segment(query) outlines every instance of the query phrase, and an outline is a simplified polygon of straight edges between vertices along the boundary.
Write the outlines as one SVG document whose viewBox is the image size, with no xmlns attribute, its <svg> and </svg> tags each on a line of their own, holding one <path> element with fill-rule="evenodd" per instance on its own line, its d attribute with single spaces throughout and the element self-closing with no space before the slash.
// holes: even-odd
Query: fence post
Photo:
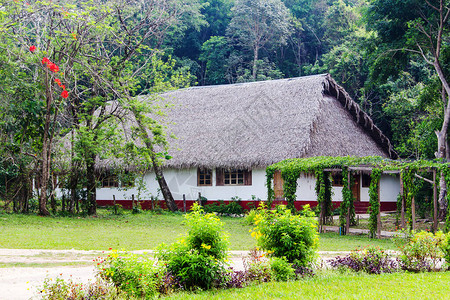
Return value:
<svg viewBox="0 0 450 300">
<path fill-rule="evenodd" d="M 183 209 L 185 213 L 186 211 L 186 197 L 184 193 L 183 195 Z"/>
<path fill-rule="evenodd" d="M 116 199 L 115 195 L 113 195 L 113 199 L 114 211 L 115 215 L 117 215 L 117 210 Z"/>
</svg>

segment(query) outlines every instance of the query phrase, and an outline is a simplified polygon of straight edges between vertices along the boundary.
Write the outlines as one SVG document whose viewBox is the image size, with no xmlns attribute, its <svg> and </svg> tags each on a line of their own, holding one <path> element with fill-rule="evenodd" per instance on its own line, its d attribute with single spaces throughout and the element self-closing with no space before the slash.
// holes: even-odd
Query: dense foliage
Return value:
<svg viewBox="0 0 450 300">
<path fill-rule="evenodd" d="M 314 217 L 314 213 L 307 207 L 299 214 L 295 215 L 283 205 L 277 206 L 276 210 L 267 210 L 260 206 L 259 212 L 254 221 L 255 227 L 252 232 L 252 236 L 256 238 L 258 245 L 272 256 L 277 257 L 285 257 L 289 263 L 293 263 L 299 266 L 310 266 L 314 261 L 318 244 L 317 221 Z"/>
<path fill-rule="evenodd" d="M 226 249 L 228 245 L 226 236 L 223 230 L 223 223 L 214 214 L 210 213 L 205 214 L 202 208 L 197 204 L 193 205 L 192 212 L 186 215 L 186 223 L 189 228 L 187 236 L 181 239 L 177 242 L 169 246 L 161 245 L 158 251 L 158 258 L 165 263 L 168 272 L 178 279 L 182 287 L 186 289 L 203 288 L 209 289 L 218 284 L 216 280 L 225 272 L 225 261 L 227 257 Z"/>
</svg>

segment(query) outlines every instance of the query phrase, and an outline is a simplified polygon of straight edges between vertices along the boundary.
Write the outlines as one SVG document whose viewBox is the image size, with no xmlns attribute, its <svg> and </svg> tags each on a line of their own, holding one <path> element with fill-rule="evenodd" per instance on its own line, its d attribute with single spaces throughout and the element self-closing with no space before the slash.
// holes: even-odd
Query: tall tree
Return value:
<svg viewBox="0 0 450 300">
<path fill-rule="evenodd" d="M 435 132 L 438 141 L 437 150 L 435 154 L 436 158 L 449 160 L 448 129 L 450 118 L 450 98 L 449 69 L 442 66 L 449 64 L 448 56 L 444 54 L 450 50 L 447 40 L 449 35 L 450 0 L 427 0 L 423 1 L 417 0 L 376 0 L 371 3 L 368 13 L 368 24 L 377 30 L 384 45 L 390 48 L 389 53 L 396 53 L 399 62 L 404 62 L 409 54 L 418 55 L 433 68 L 441 83 L 441 98 L 444 106 L 441 129 Z M 445 198 L 446 189 L 445 180 L 441 176 L 440 183 L 440 195 L 439 199 L 440 213 L 443 218 L 447 210 L 447 202 Z"/>
<path fill-rule="evenodd" d="M 251 51 L 253 56 L 252 69 L 252 78 L 256 80 L 259 56 L 261 49 L 273 47 L 286 44 L 287 39 L 290 33 L 291 16 L 289 11 L 281 0 L 237 0 L 232 10 L 232 18 L 227 31 L 228 36 L 239 46 Z"/>
<path fill-rule="evenodd" d="M 9 51 L 11 59 L 30 64 L 24 57 L 23 52 L 35 57 L 31 63 L 32 69 L 26 72 L 37 75 L 33 78 L 41 87 L 37 88 L 34 96 L 44 101 L 43 126 L 43 135 L 39 153 L 40 159 L 40 213 L 44 215 L 50 214 L 46 207 L 49 178 L 51 167 L 51 158 L 54 140 L 58 135 L 58 130 L 73 123 L 75 129 L 82 138 L 78 148 L 87 171 L 87 210 L 89 214 L 96 214 L 96 191 L 95 165 L 101 144 L 101 138 L 108 129 L 105 125 L 111 119 L 120 118 L 120 109 L 108 109 L 111 100 L 129 99 L 139 93 L 152 92 L 149 77 L 159 77 L 153 73 L 156 69 L 148 66 L 160 63 L 159 51 L 155 50 L 161 43 L 167 30 L 179 21 L 183 14 L 198 14 L 197 0 L 188 2 L 179 0 L 159 1 L 126 1 L 120 0 L 98 1 L 59 5 L 50 1 L 39 1 L 31 4 L 6 0 L 4 4 L 8 12 L 8 19 L 1 24 L 7 29 L 4 35 L 13 44 L 19 44 L 19 55 Z M 63 112 L 70 111 L 69 123 L 61 118 Z"/>
</svg>

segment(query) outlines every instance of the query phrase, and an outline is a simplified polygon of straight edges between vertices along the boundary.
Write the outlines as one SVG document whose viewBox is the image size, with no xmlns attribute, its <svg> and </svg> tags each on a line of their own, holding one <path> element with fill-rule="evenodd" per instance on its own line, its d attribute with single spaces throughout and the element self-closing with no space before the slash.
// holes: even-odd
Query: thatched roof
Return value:
<svg viewBox="0 0 450 300">
<path fill-rule="evenodd" d="M 389 141 L 374 124 L 370 118 L 330 76 L 326 74 L 297 78 L 238 84 L 188 88 L 167 93 L 162 97 L 176 104 L 167 112 L 169 131 L 178 138 L 171 141 L 170 154 L 173 158 L 165 163 L 167 167 L 183 168 L 194 167 L 218 167 L 241 168 L 264 167 L 288 158 L 296 158 L 316 156 L 364 156 L 375 155 L 392 158 L 397 158 Z"/>
</svg>

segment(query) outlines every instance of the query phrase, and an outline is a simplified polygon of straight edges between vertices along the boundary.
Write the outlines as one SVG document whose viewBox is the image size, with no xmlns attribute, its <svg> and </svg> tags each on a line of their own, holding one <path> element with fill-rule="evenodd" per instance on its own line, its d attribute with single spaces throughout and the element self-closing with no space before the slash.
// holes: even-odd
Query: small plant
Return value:
<svg viewBox="0 0 450 300">
<path fill-rule="evenodd" d="M 378 247 L 371 246 L 361 249 L 357 249 L 353 251 L 348 255 L 343 257 L 338 256 L 330 261 L 330 265 L 334 268 L 341 270 L 349 269 L 356 272 L 365 272 L 371 274 L 392 273 L 398 271 L 398 266 L 396 260 L 391 257 L 388 253 Z"/>
<path fill-rule="evenodd" d="M 99 258 L 97 263 L 98 271 L 98 277 L 114 284 L 115 287 L 125 293 L 129 296 L 143 298 L 148 298 L 157 295 L 160 283 L 160 277 L 158 268 L 154 266 L 154 262 L 150 258 L 125 252 L 119 252 L 114 250 L 104 259 Z"/>
<path fill-rule="evenodd" d="M 61 278 L 57 278 L 54 280 L 46 278 L 42 287 L 39 288 L 38 293 L 44 300 L 64 300 L 69 299 L 71 300 L 100 299 L 104 300 L 109 299 L 118 299 L 126 297 L 113 286 L 109 285 L 104 281 L 100 279 L 94 282 L 90 282 L 86 284 L 73 282 L 72 280 L 65 280 Z"/>
<path fill-rule="evenodd" d="M 314 213 L 307 207 L 299 214 L 295 215 L 283 205 L 279 205 L 276 210 L 270 210 L 260 209 L 255 221 L 255 227 L 252 231 L 252 236 L 256 238 L 258 245 L 263 249 L 270 252 L 271 256 L 280 257 L 285 257 L 289 263 L 294 263 L 299 266 L 308 266 L 314 261 L 316 254 L 315 252 L 318 246 L 317 220 L 314 217 Z"/>
<path fill-rule="evenodd" d="M 143 212 L 142 208 L 142 204 L 138 201 L 137 202 L 133 202 L 132 210 L 132 214 L 138 214 Z"/>
<path fill-rule="evenodd" d="M 274 280 L 279 281 L 286 281 L 295 279 L 296 277 L 295 271 L 291 264 L 284 257 L 280 258 L 278 257 L 274 257 L 270 259 L 270 266 L 271 270 Z"/>
<path fill-rule="evenodd" d="M 255 248 L 250 251 L 248 256 L 243 259 L 245 272 L 245 280 L 248 282 L 258 282 L 258 283 L 271 281 L 272 277 L 272 274 L 269 262 L 265 258 L 266 254 L 258 249 L 259 248 Z"/>
<path fill-rule="evenodd" d="M 435 271 L 439 269 L 445 254 L 442 247 L 445 243 L 446 237 L 441 231 L 434 234 L 430 232 L 424 231 L 417 232 L 413 231 L 402 231 L 394 238 L 394 242 L 401 253 L 399 257 L 399 262 L 402 269 L 415 272 L 430 271 Z"/>
<path fill-rule="evenodd" d="M 225 263 L 227 255 L 226 251 L 228 246 L 227 237 L 223 229 L 223 223 L 214 214 L 210 213 L 205 214 L 201 206 L 194 203 L 191 213 L 185 215 L 186 223 L 189 228 L 188 233 L 186 237 L 169 246 L 163 244 L 159 246 L 157 257 L 164 262 L 168 273 L 176 277 L 184 288 L 191 290 L 197 288 L 208 289 L 213 287 L 218 284 L 215 279 L 220 277 L 225 271 Z"/>
</svg>

